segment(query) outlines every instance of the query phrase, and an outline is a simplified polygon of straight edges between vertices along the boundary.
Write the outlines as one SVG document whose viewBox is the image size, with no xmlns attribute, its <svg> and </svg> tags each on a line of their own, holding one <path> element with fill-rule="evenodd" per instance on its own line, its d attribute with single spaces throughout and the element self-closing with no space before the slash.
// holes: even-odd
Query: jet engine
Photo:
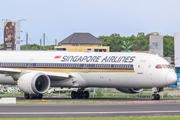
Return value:
<svg viewBox="0 0 180 120">
<path fill-rule="evenodd" d="M 117 90 L 125 93 L 131 93 L 132 94 L 141 92 L 143 89 L 139 89 L 131 88 L 116 88 Z"/>
<path fill-rule="evenodd" d="M 50 80 L 48 76 L 42 73 L 36 72 L 29 72 L 31 73 L 26 73 L 21 76 L 20 77 L 17 82 L 18 87 L 24 92 L 30 94 L 42 94 L 46 93 L 49 89 L 50 85 Z"/>
</svg>

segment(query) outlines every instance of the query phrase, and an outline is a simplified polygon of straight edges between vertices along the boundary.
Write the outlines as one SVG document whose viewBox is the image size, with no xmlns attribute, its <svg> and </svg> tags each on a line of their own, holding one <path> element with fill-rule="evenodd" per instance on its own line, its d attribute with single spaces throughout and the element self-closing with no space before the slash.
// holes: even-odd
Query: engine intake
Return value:
<svg viewBox="0 0 180 120">
<path fill-rule="evenodd" d="M 132 94 L 141 92 L 143 89 L 139 89 L 129 88 L 116 88 L 117 90 L 125 93 L 131 93 Z"/>
<path fill-rule="evenodd" d="M 27 73 L 21 76 L 17 82 L 18 87 L 24 92 L 26 93 L 33 94 L 42 94 L 46 93 L 49 89 L 50 85 L 50 80 L 48 76 L 43 73 L 35 72 L 30 72 L 32 73 Z"/>
</svg>

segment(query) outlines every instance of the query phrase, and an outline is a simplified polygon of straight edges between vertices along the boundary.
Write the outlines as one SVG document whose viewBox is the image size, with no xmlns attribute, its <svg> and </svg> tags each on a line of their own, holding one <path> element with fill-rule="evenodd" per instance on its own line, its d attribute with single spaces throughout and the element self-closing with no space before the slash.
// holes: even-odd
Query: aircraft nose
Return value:
<svg viewBox="0 0 180 120">
<path fill-rule="evenodd" d="M 174 71 L 170 71 L 167 75 L 166 80 L 169 85 L 170 85 L 174 84 L 177 80 L 177 77 L 175 72 Z"/>
</svg>

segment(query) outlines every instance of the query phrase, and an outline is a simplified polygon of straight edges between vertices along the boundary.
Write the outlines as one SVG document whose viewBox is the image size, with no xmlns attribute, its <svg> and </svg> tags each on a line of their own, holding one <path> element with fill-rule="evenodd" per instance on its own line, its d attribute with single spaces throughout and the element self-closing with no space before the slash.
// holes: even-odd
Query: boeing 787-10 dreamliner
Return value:
<svg viewBox="0 0 180 120">
<path fill-rule="evenodd" d="M 145 89 L 152 89 L 154 93 L 151 98 L 153 100 L 159 100 L 160 96 L 158 92 L 162 91 L 164 87 L 171 85 L 176 82 L 177 78 L 174 71 L 168 62 L 164 59 L 156 55 L 141 53 L 126 53 L 98 52 L 83 52 L 49 51 L 0 51 L 0 84 L 12 85 L 16 85 L 24 92 L 24 96 L 26 99 L 37 98 L 41 99 L 44 93 L 48 91 L 50 87 L 57 87 L 80 88 L 76 91 L 71 91 L 71 98 L 89 98 L 89 92 L 85 89 L 88 87 L 117 88 L 116 89 L 122 92 L 129 93 L 138 93 Z"/>
</svg>

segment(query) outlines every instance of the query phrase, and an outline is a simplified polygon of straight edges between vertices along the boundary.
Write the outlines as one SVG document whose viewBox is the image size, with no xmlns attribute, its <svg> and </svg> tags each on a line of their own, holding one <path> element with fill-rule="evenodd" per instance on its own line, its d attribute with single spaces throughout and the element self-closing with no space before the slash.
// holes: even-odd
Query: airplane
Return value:
<svg viewBox="0 0 180 120">
<path fill-rule="evenodd" d="M 89 98 L 89 92 L 85 89 L 88 87 L 117 88 L 116 89 L 122 92 L 135 94 L 140 92 L 144 89 L 152 89 L 153 93 L 151 97 L 152 100 L 159 100 L 160 98 L 159 92 L 163 91 L 163 87 L 165 87 L 173 84 L 176 82 L 177 78 L 176 74 L 173 69 L 167 61 L 159 56 L 145 53 L 132 53 L 110 52 L 93 52 L 89 51 L 85 52 L 78 52 L 56 51 L 0 51 L 0 84 L 9 85 L 17 85 L 24 93 L 24 99 L 42 99 L 44 93 L 48 91 L 50 87 L 57 87 L 78 88 L 78 91 L 71 91 L 71 98 L 76 99 L 76 98 L 80 99 L 84 98 L 85 99 Z"/>
</svg>

